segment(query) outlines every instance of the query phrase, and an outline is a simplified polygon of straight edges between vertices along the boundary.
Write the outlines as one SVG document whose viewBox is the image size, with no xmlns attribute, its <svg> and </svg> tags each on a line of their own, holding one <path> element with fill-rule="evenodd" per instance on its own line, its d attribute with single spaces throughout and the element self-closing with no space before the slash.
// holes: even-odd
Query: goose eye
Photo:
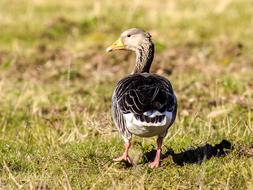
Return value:
<svg viewBox="0 0 253 190">
<path fill-rule="evenodd" d="M 129 35 L 128 33 L 127 37 L 131 37 L 130 33 Z"/>
</svg>

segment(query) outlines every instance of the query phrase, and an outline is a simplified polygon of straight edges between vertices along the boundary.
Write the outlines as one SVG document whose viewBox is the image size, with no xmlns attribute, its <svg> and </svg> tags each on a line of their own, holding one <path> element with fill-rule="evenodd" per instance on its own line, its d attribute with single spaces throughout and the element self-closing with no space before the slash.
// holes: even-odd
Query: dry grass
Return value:
<svg viewBox="0 0 253 190">
<path fill-rule="evenodd" d="M 252 154 L 253 116 L 252 112 L 253 102 L 253 56 L 252 51 L 253 5 L 251 1 L 230 0 L 218 1 L 150 1 L 96 1 L 83 1 L 15 0 L 11 1 L 3 0 L 0 4 L 0 113 L 0 189 L 249 189 L 253 189 L 253 167 Z M 145 139 L 135 137 L 131 154 L 138 165 L 128 168 L 125 164 L 112 163 L 112 158 L 122 152 L 123 143 L 112 123 L 110 109 L 112 92 L 116 81 L 132 71 L 134 55 L 124 52 L 107 55 L 104 49 L 118 37 L 119 33 L 129 27 L 141 27 L 151 32 L 157 51 L 152 71 L 160 74 L 171 80 L 179 100 L 179 110 L 176 123 L 171 129 L 164 146 L 164 159 L 161 167 L 155 170 L 149 169 L 146 163 L 151 156 L 155 138 Z M 232 150 L 217 148 L 224 138 L 234 145 Z"/>
</svg>

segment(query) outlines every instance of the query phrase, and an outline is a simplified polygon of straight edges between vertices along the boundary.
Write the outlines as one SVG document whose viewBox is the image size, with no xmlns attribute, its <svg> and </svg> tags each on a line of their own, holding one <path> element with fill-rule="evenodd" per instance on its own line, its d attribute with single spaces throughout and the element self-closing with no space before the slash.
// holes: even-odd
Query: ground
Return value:
<svg viewBox="0 0 253 190">
<path fill-rule="evenodd" d="M 167 1 L 116 1 L 106 0 L 97 2 L 80 0 L 71 1 L 31 0 L 1 0 L 0 5 L 0 153 L 0 189 L 211 189 L 253 189 L 253 112 L 253 44 L 252 40 L 253 18 L 253 5 L 250 0 L 198 1 L 175 0 Z M 146 139 L 134 137 L 130 155 L 134 158 L 135 165 L 131 167 L 123 163 L 115 163 L 111 160 L 123 152 L 123 143 L 111 119 L 111 97 L 116 81 L 132 71 L 135 59 L 133 53 L 125 52 L 106 53 L 105 48 L 118 38 L 120 32 L 131 27 L 140 27 L 150 32 L 156 47 L 156 53 L 151 72 L 160 74 L 169 79 L 173 85 L 179 104 L 177 119 L 164 142 L 162 166 L 153 170 L 149 168 L 147 163 L 151 159 L 155 143 L 155 138 Z"/>
</svg>

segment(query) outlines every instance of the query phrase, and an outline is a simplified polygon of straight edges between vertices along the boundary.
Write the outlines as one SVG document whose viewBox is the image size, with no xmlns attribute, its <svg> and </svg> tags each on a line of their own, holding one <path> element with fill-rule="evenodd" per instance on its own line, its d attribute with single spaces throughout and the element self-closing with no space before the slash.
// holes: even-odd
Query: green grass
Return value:
<svg viewBox="0 0 253 190">
<path fill-rule="evenodd" d="M 253 133 L 253 74 L 253 51 L 252 35 L 253 21 L 252 2 L 247 0 L 221 1 L 155 1 L 113 1 L 107 0 L 99 2 L 77 0 L 73 1 L 30 1 L 20 0 L 11 2 L 4 0 L 0 1 L 0 141 L 0 189 L 154 189 L 253 189 L 253 159 L 252 155 Z M 179 107 L 177 119 L 165 141 L 163 152 L 170 148 L 177 154 L 193 148 L 210 144 L 213 146 L 225 139 L 232 143 L 233 148 L 224 156 L 204 160 L 202 164 L 194 163 L 187 163 L 182 166 L 176 164 L 170 156 L 163 160 L 160 168 L 151 171 L 143 156 L 154 148 L 155 138 L 144 139 L 134 136 L 133 145 L 130 153 L 137 165 L 128 168 L 124 163 L 113 163 L 112 158 L 122 153 L 124 144 L 111 119 L 111 97 L 116 81 L 133 70 L 134 55 L 124 52 L 108 54 L 104 50 L 119 36 L 121 31 L 130 27 L 141 27 L 151 32 L 157 51 L 152 70 L 170 79 L 178 98 Z"/>
</svg>

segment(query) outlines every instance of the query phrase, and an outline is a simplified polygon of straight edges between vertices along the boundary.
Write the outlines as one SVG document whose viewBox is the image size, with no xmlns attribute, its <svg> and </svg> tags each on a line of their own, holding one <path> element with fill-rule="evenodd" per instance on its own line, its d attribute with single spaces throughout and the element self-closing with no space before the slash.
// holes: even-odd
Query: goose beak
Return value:
<svg viewBox="0 0 253 190">
<path fill-rule="evenodd" d="M 114 50 L 121 50 L 125 49 L 125 47 L 123 43 L 121 38 L 120 38 L 117 40 L 110 46 L 105 50 L 108 52 L 110 52 Z"/>
</svg>

